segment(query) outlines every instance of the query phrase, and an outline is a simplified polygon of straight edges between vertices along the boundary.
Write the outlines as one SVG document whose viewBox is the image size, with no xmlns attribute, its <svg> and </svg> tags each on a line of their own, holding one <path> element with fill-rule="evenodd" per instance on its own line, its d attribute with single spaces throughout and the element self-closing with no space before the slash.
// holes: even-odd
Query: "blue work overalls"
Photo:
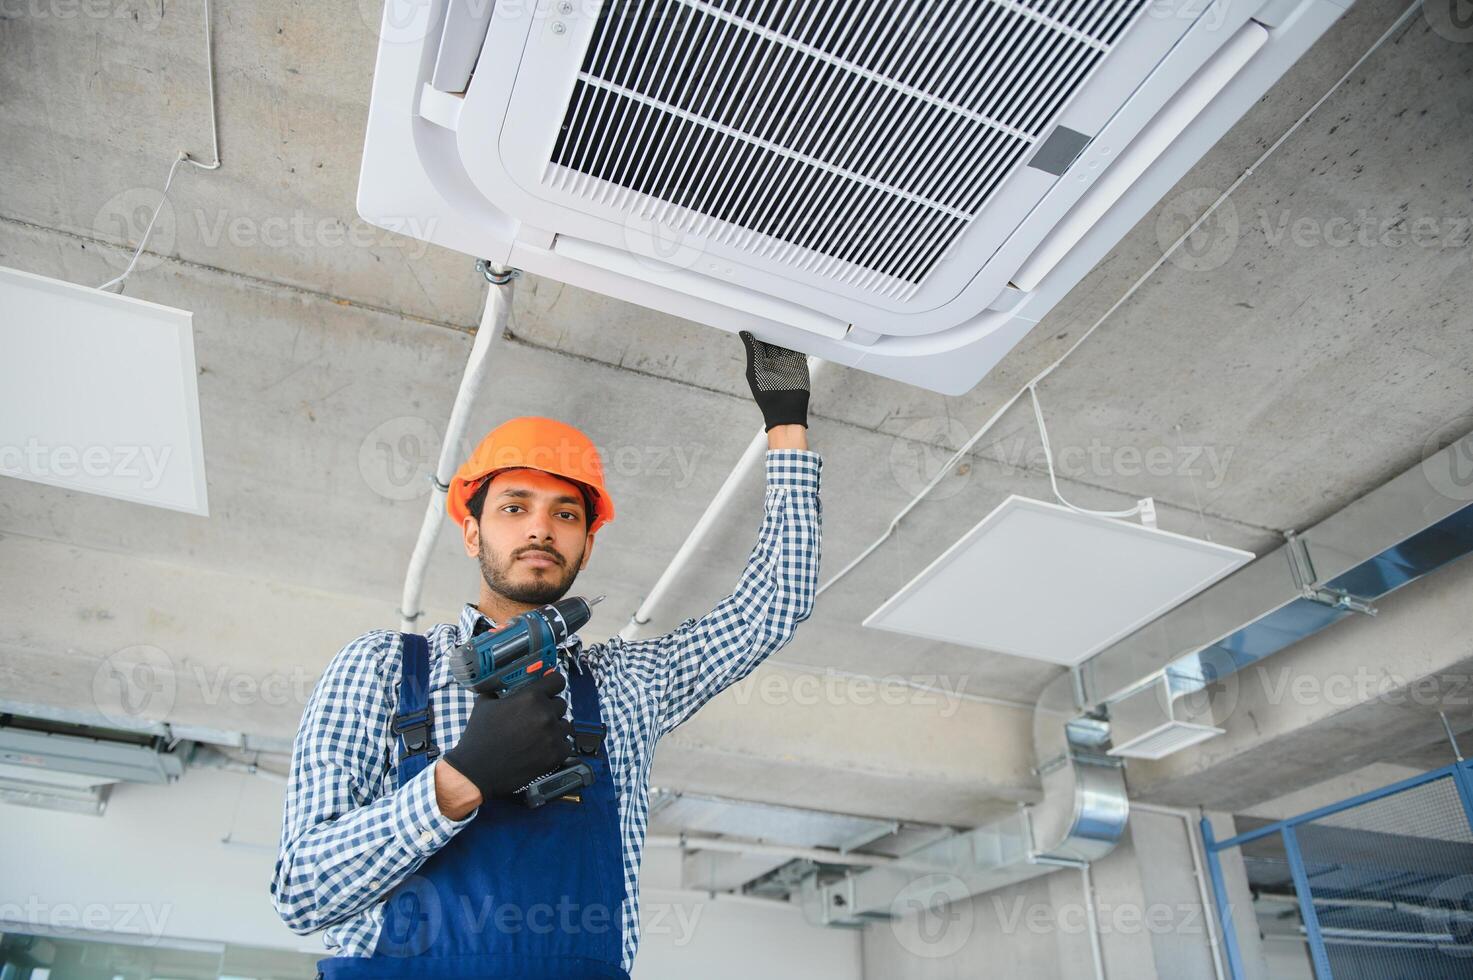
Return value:
<svg viewBox="0 0 1473 980">
<path fill-rule="evenodd" d="M 629 980 L 621 966 L 623 933 L 621 912 L 625 893 L 616 790 L 603 744 L 594 756 L 586 757 L 597 778 L 574 799 L 558 799 L 535 809 L 504 799 L 484 801 L 475 819 L 388 894 L 379 941 L 372 957 L 329 957 L 318 962 L 320 978 L 517 978 L 521 980 Z M 397 784 L 401 786 L 439 756 L 429 734 L 416 738 L 413 729 L 432 734 L 428 694 L 428 644 L 423 636 L 406 634 L 395 730 L 400 732 Z M 575 723 L 602 722 L 593 676 L 574 666 L 568 672 Z"/>
</svg>

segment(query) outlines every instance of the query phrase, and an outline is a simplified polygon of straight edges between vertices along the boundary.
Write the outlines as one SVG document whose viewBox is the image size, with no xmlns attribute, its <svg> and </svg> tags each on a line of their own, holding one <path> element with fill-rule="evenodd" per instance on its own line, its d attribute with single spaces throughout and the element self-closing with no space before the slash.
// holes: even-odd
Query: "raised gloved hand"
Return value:
<svg viewBox="0 0 1473 980">
<path fill-rule="evenodd" d="M 795 424 L 806 426 L 810 386 L 810 376 L 806 357 L 801 353 L 759 340 L 747 331 L 740 331 L 739 335 L 745 344 L 747 357 L 746 376 L 754 398 L 763 414 L 767 431 L 778 425 Z"/>
<path fill-rule="evenodd" d="M 574 751 L 572 723 L 564 718 L 566 679 L 553 669 L 508 698 L 499 699 L 478 695 L 461 739 L 443 755 L 444 761 L 474 784 L 485 799 L 509 796 L 534 778 L 560 766 Z"/>
</svg>

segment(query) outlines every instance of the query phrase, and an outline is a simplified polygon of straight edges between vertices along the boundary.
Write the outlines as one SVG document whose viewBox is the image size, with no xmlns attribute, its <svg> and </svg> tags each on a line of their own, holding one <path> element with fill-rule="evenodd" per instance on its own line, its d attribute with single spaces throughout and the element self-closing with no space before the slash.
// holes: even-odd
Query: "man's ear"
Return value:
<svg viewBox="0 0 1473 980">
<path fill-rule="evenodd" d="M 468 557 L 478 558 L 480 553 L 480 533 L 478 520 L 467 514 L 462 526 L 464 548 Z"/>
<path fill-rule="evenodd" d="M 587 534 L 583 556 L 579 566 L 580 571 L 586 568 L 594 545 L 594 534 L 591 532 Z"/>
</svg>

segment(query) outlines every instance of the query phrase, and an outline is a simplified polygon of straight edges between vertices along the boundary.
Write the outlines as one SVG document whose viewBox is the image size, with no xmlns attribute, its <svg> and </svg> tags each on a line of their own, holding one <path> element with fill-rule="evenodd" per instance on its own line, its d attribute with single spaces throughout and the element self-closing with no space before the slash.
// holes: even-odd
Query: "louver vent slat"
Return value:
<svg viewBox="0 0 1473 980">
<path fill-rule="evenodd" d="M 1150 0 L 977 0 L 971 3 L 779 2 L 768 0 L 614 0 L 603 7 L 566 111 L 545 180 L 556 188 L 648 220 L 892 298 L 909 298 L 1050 128 L 1066 104 Z"/>
</svg>

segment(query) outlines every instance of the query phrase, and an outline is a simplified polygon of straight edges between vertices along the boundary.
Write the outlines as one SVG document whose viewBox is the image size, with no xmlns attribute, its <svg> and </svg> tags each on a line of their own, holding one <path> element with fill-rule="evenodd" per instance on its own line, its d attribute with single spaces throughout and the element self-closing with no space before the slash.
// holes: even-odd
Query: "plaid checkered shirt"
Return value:
<svg viewBox="0 0 1473 980">
<path fill-rule="evenodd" d="M 369 956 L 376 947 L 387 894 L 476 817 L 478 810 L 457 821 L 444 816 L 436 801 L 433 764 L 398 788 L 394 786 L 397 740 L 390 730 L 400 676 L 401 633 L 379 629 L 353 640 L 332 658 L 309 699 L 294 745 L 279 853 L 270 889 L 274 907 L 291 930 L 303 935 L 326 927 L 325 946 L 333 956 Z M 812 613 L 821 548 L 820 456 L 811 450 L 767 450 L 764 515 L 756 543 L 734 591 L 703 617 L 687 619 L 666 635 L 629 642 L 616 637 L 585 647 L 577 636 L 567 640 L 559 669 L 591 670 L 597 683 L 611 771 L 617 784 L 626 897 L 621 910 L 624 940 L 622 968 L 631 970 L 639 938 L 638 876 L 648 817 L 649 770 L 656 742 L 789 641 L 799 623 Z M 469 637 L 483 614 L 467 603 L 457 624 L 438 624 L 428 631 L 434 743 L 442 752 L 457 743 L 477 697 L 450 679 L 448 653 Z"/>
</svg>

